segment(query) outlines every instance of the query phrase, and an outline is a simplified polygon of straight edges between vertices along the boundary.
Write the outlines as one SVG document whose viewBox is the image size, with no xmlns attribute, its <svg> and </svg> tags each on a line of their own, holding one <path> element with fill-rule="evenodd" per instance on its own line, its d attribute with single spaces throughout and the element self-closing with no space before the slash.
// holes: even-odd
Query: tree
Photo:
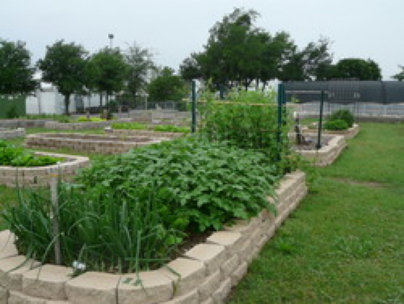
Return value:
<svg viewBox="0 0 404 304">
<path fill-rule="evenodd" d="M 183 79 L 187 81 L 189 81 L 203 77 L 203 76 L 200 65 L 198 61 L 198 58 L 199 54 L 197 53 L 192 53 L 190 57 L 184 59 L 180 66 L 180 74 Z"/>
<path fill-rule="evenodd" d="M 31 60 L 29 51 L 25 47 L 25 43 L 19 41 L 15 42 L 11 42 L 0 40 L 0 94 L 21 94 L 30 92 L 35 89 L 36 83 L 33 79 L 33 75 L 35 70 L 31 65 Z"/>
<path fill-rule="evenodd" d="M 403 81 L 404 79 L 404 66 L 398 66 L 400 67 L 402 71 L 394 75 L 392 78 L 395 79 L 399 81 Z"/>
<path fill-rule="evenodd" d="M 178 101 L 187 95 L 186 94 L 185 84 L 180 76 L 174 75 L 174 70 L 168 67 L 164 67 L 156 78 L 150 82 L 148 90 L 149 96 L 149 100 L 154 101 Z"/>
<path fill-rule="evenodd" d="M 346 79 L 369 80 L 379 80 L 382 78 L 381 74 L 381 70 L 377 63 L 370 59 L 366 60 L 361 59 L 357 58 L 347 58 L 341 60 L 336 64 L 335 71 L 335 75 L 332 74 L 333 78 Z"/>
<path fill-rule="evenodd" d="M 88 62 L 86 69 L 87 79 L 87 86 L 91 89 L 97 91 L 100 95 L 100 103 L 102 107 L 102 95 L 106 93 L 106 102 L 108 105 L 109 96 L 123 89 L 128 67 L 123 56 L 118 49 L 104 48 L 92 56 Z"/>
<path fill-rule="evenodd" d="M 155 65 L 152 58 L 153 56 L 150 50 L 140 47 L 135 44 L 130 47 L 124 57 L 127 65 L 126 90 L 135 100 L 140 91 L 147 89 L 148 79 L 150 71 L 155 70 Z"/>
<path fill-rule="evenodd" d="M 87 53 L 82 46 L 72 43 L 66 44 L 62 39 L 51 46 L 47 46 L 47 51 L 44 59 L 38 61 L 38 67 L 43 71 L 42 78 L 44 80 L 53 83 L 57 88 L 60 93 L 64 96 L 65 114 L 69 115 L 69 110 L 70 96 L 74 93 L 82 93 L 85 82 L 85 69 Z"/>
</svg>

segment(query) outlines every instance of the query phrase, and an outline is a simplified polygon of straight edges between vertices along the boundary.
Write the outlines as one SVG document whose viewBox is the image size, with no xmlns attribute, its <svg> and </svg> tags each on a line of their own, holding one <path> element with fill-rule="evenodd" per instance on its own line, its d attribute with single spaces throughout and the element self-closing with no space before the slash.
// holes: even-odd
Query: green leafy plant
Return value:
<svg viewBox="0 0 404 304">
<path fill-rule="evenodd" d="M 20 167 L 24 167 L 45 166 L 55 164 L 62 159 L 49 156 L 37 156 L 32 153 L 27 151 L 23 148 L 12 145 L 0 140 L 0 165 L 9 166 Z"/>
<path fill-rule="evenodd" d="M 92 167 L 83 171 L 79 176 L 76 184 L 59 184 L 58 197 L 60 208 L 57 213 L 60 233 L 57 237 L 52 232 L 52 221 L 49 216 L 51 205 L 48 192 L 20 193 L 20 202 L 6 207 L 3 216 L 9 228 L 17 237 L 17 246 L 20 253 L 47 262 L 54 262 L 54 253 L 51 249 L 56 237 L 61 238 L 63 263 L 70 266 L 75 260 L 85 264 L 88 270 L 99 270 L 117 272 L 130 272 L 155 268 L 168 260 L 176 246 L 180 243 L 188 233 L 220 229 L 237 218 L 246 219 L 257 214 L 264 208 L 272 209 L 267 200 L 267 195 L 274 195 L 274 187 L 278 177 L 275 172 L 275 166 L 269 164 L 265 154 L 259 152 L 243 150 L 224 143 L 212 143 L 196 138 L 186 138 L 136 149 L 126 154 L 116 156 L 96 162 Z"/>
<path fill-rule="evenodd" d="M 352 113 L 348 110 L 338 110 L 330 115 L 329 120 L 342 120 L 346 122 L 349 128 L 353 126 L 354 122 L 354 117 Z"/>
<path fill-rule="evenodd" d="M 163 132 L 173 132 L 184 133 L 188 133 L 190 132 L 190 128 L 189 127 L 170 125 L 155 125 L 153 129 L 154 131 Z"/>
<path fill-rule="evenodd" d="M 147 125 L 142 124 L 135 122 L 115 122 L 111 125 L 113 129 L 120 129 L 137 130 L 143 130 L 147 129 Z"/>
<path fill-rule="evenodd" d="M 339 131 L 343 130 L 347 130 L 349 128 L 348 124 L 345 120 L 337 119 L 335 120 L 329 120 L 324 124 L 324 128 L 328 130 Z"/>
<path fill-rule="evenodd" d="M 91 117 L 87 118 L 86 116 L 81 116 L 77 118 L 77 121 L 80 122 L 101 122 L 106 120 L 99 117 Z"/>
</svg>

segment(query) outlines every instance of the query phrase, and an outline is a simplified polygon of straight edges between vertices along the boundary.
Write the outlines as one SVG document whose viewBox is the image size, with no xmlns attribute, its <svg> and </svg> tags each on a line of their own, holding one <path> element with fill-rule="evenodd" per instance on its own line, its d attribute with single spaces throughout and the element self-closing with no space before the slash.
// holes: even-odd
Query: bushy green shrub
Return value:
<svg viewBox="0 0 404 304">
<path fill-rule="evenodd" d="M 7 166 L 22 167 L 45 166 L 55 164 L 62 159 L 48 156 L 37 156 L 32 153 L 27 151 L 21 147 L 19 147 L 12 145 L 0 140 L 0 165 Z"/>
<path fill-rule="evenodd" d="M 136 122 L 115 122 L 111 125 L 113 129 L 119 129 L 136 130 L 143 130 L 147 129 L 147 125 L 138 123 Z"/>
<path fill-rule="evenodd" d="M 332 121 L 338 120 L 342 120 L 346 122 L 349 128 L 353 126 L 354 122 L 354 117 L 352 113 L 348 110 L 338 110 L 330 115 L 329 120 Z"/>
<path fill-rule="evenodd" d="M 211 143 L 194 138 L 188 138 L 137 149 L 128 153 L 98 162 L 81 174 L 76 185 L 61 184 L 59 191 L 59 224 L 63 261 L 67 266 L 76 260 L 86 264 L 88 270 L 100 270 L 129 272 L 153 268 L 168 260 L 174 247 L 182 241 L 186 233 L 193 231 L 203 232 L 212 229 L 219 229 L 236 218 L 248 218 L 259 213 L 264 208 L 270 208 L 265 196 L 274 194 L 274 184 L 277 179 L 273 165 L 268 164 L 266 155 L 258 152 L 244 150 L 221 143 Z M 52 221 L 49 216 L 51 204 L 48 198 L 36 193 L 29 195 L 22 195 L 19 205 L 8 206 L 3 216 L 12 232 L 17 236 L 17 247 L 21 253 L 49 262 L 54 261 L 52 226 Z"/>
<path fill-rule="evenodd" d="M 287 134 L 289 127 L 288 115 L 285 110 L 283 114 L 283 124 L 280 136 L 280 143 L 277 139 L 278 133 L 277 106 L 275 95 L 273 92 L 265 93 L 254 91 L 234 91 L 229 94 L 228 101 L 216 101 L 211 96 L 207 96 L 207 101 L 202 110 L 202 117 L 201 132 L 202 136 L 206 137 L 211 141 L 226 141 L 240 148 L 245 149 L 259 150 L 267 155 L 269 160 L 277 164 L 280 170 L 290 170 L 289 166 L 286 162 L 290 153 L 289 141 Z"/>
<path fill-rule="evenodd" d="M 184 133 L 188 133 L 190 132 L 190 128 L 189 127 L 170 125 L 155 125 L 153 129 L 154 131 L 163 132 L 173 132 Z"/>
<path fill-rule="evenodd" d="M 101 122 L 106 120 L 99 117 L 91 117 L 87 118 L 86 116 L 81 116 L 77 118 L 77 121 L 80 122 Z"/>
<path fill-rule="evenodd" d="M 325 129 L 330 130 L 336 131 L 347 130 L 349 127 L 346 121 L 339 119 L 335 120 L 329 120 L 324 124 Z"/>
</svg>

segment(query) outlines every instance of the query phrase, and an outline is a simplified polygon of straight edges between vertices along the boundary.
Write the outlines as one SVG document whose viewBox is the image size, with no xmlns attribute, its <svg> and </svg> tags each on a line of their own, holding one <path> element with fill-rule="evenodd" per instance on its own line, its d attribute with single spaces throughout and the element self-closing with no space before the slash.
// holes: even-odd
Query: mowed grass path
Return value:
<svg viewBox="0 0 404 304">
<path fill-rule="evenodd" d="M 311 186 L 312 190 L 299 207 L 284 224 L 273 239 L 268 242 L 258 258 L 251 264 L 248 274 L 234 290 L 228 302 L 232 304 L 239 303 L 377 303 L 404 303 L 404 124 L 384 124 L 362 123 L 360 135 L 349 142 L 349 147 L 332 166 L 318 170 L 319 176 L 315 184 Z"/>
</svg>

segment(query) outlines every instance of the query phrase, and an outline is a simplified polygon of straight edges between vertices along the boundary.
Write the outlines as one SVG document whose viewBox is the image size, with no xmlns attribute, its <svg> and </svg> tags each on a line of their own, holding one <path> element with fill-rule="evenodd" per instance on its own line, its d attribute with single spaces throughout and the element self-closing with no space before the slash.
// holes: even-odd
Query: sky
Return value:
<svg viewBox="0 0 404 304">
<path fill-rule="evenodd" d="M 33 62 L 44 57 L 47 45 L 51 45 L 59 39 L 80 44 L 91 53 L 109 45 L 108 33 L 114 35 L 113 46 L 124 49 L 135 42 L 142 47 L 151 49 L 156 63 L 178 69 L 180 63 L 193 52 L 202 50 L 207 41 L 210 28 L 225 15 L 231 13 L 235 7 L 257 10 L 261 14 L 257 21 L 258 26 L 272 33 L 283 31 L 288 32 L 300 48 L 322 37 L 332 40 L 331 50 L 335 62 L 343 58 L 359 58 L 375 60 L 381 68 L 384 80 L 390 80 L 392 76 L 400 71 L 398 65 L 404 65 L 404 0 L 172 0 L 10 0 L 0 0 L 0 39 L 12 41 L 23 40 L 32 54 Z"/>
</svg>

